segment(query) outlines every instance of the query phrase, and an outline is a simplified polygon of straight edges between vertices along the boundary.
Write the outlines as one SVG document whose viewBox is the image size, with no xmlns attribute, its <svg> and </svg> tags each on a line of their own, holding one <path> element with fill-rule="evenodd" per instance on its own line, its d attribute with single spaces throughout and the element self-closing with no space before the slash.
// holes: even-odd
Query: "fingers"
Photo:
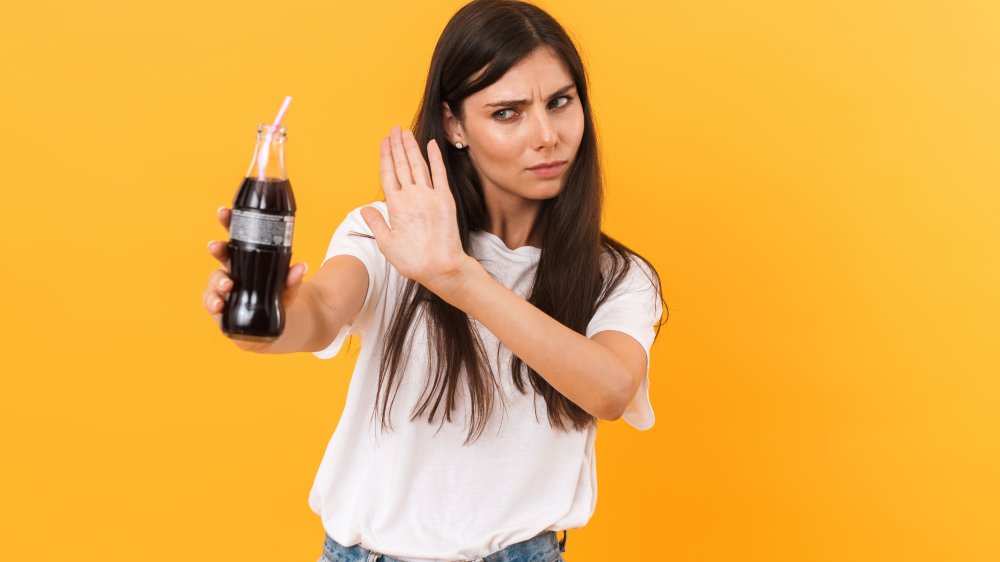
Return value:
<svg viewBox="0 0 1000 562">
<path fill-rule="evenodd" d="M 397 179 L 391 152 L 389 137 L 384 137 L 381 143 L 380 150 L 380 164 L 382 184 L 387 197 L 387 199 L 392 197 L 401 187 Z"/>
<path fill-rule="evenodd" d="M 412 132 L 408 129 L 403 132 L 398 124 L 391 131 L 390 136 L 382 141 L 381 154 L 381 172 L 384 186 L 391 186 L 396 189 L 401 189 L 414 185 L 422 185 L 433 189 L 435 185 L 432 181 L 426 161 Z"/>
<path fill-rule="evenodd" d="M 289 270 L 286 280 L 286 285 L 283 294 L 283 301 L 286 307 L 290 306 L 295 299 L 302 284 L 305 273 L 308 269 L 308 265 L 304 263 L 300 263 L 292 266 Z"/>
<path fill-rule="evenodd" d="M 208 243 L 209 253 L 223 265 L 228 270 L 229 266 L 228 245 L 227 243 L 213 240 Z M 221 205 L 217 210 L 217 218 L 219 222 L 228 233 L 231 217 L 231 210 Z"/>
<path fill-rule="evenodd" d="M 366 206 L 361 209 L 360 213 L 372 232 L 376 239 L 376 243 L 381 247 L 382 242 L 390 235 L 390 230 L 380 211 L 375 208 L 370 206 Z"/>
<path fill-rule="evenodd" d="M 419 146 L 412 132 L 408 129 L 402 133 L 402 139 L 405 152 L 415 183 L 433 187 L 423 155 L 420 150 Z"/>
<path fill-rule="evenodd" d="M 450 194 L 450 190 L 448 182 L 447 174 L 442 155 L 436 141 L 432 139 L 427 146 L 427 151 L 430 164 L 430 171 L 432 175 L 434 188 Z"/>
<path fill-rule="evenodd" d="M 208 244 L 209 253 L 222 264 L 224 268 L 213 271 L 210 275 L 208 285 L 203 293 L 202 301 L 204 307 L 216 322 L 221 322 L 221 314 L 226 300 L 233 286 L 233 282 L 227 275 L 229 266 L 228 245 L 224 242 L 212 240 Z M 217 210 L 217 219 L 222 227 L 228 232 L 231 219 L 231 210 L 221 205 Z"/>
<path fill-rule="evenodd" d="M 411 167 L 408 161 L 403 144 L 401 130 L 398 125 L 392 128 L 390 136 L 390 146 L 395 173 L 399 183 L 403 188 L 411 186 L 415 183 L 411 171 Z"/>
<path fill-rule="evenodd" d="M 223 265 L 228 272 L 229 267 L 228 246 L 225 242 L 216 241 L 210 241 L 208 245 L 209 253 Z"/>
<path fill-rule="evenodd" d="M 227 233 L 229 228 L 231 216 L 231 210 L 224 206 L 220 206 L 217 210 L 217 217 L 220 223 L 226 229 Z"/>
<path fill-rule="evenodd" d="M 289 270 L 286 280 L 286 287 L 294 287 L 300 284 L 303 280 L 308 268 L 308 264 L 304 263 L 300 263 L 292 266 Z"/>
<path fill-rule="evenodd" d="M 221 313 L 225 301 L 234 284 L 223 269 L 217 269 L 210 274 L 208 285 L 203 294 L 203 304 L 207 311 L 211 314 Z"/>
</svg>

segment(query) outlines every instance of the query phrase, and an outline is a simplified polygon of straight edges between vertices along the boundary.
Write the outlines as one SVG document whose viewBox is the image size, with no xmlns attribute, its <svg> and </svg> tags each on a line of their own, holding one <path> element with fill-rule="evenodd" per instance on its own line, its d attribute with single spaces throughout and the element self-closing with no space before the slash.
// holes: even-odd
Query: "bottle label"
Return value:
<svg viewBox="0 0 1000 562">
<path fill-rule="evenodd" d="M 294 222 L 294 216 L 278 215 L 263 213 L 257 211 L 232 209 L 230 225 L 230 238 L 252 244 L 290 247 L 292 243 L 292 238 Z"/>
</svg>

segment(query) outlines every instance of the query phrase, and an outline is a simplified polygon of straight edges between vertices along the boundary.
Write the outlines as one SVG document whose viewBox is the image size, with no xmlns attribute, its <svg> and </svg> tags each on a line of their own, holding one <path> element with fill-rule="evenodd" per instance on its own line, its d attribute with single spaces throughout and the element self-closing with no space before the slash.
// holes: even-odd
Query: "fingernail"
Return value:
<svg viewBox="0 0 1000 562">
<path fill-rule="evenodd" d="M 223 206 L 219 206 L 217 210 L 217 214 L 221 214 L 221 213 L 225 208 L 224 204 Z"/>
<path fill-rule="evenodd" d="M 223 279 L 218 282 L 218 286 L 221 288 L 225 289 L 229 285 L 230 281 L 231 280 L 225 279 Z"/>
<path fill-rule="evenodd" d="M 309 267 L 307 263 L 302 264 L 304 265 L 303 272 L 303 276 L 308 271 Z"/>
<path fill-rule="evenodd" d="M 209 241 L 208 244 L 208 249 L 213 252 L 214 248 L 215 241 Z"/>
<path fill-rule="evenodd" d="M 217 309 L 218 308 L 222 305 L 222 301 L 217 299 L 213 302 L 213 309 Z"/>
</svg>

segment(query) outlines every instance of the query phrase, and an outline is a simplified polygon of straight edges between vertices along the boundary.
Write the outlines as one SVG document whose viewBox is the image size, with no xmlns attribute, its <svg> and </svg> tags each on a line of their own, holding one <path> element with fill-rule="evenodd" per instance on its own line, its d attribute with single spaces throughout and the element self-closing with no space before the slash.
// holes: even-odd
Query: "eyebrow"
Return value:
<svg viewBox="0 0 1000 562">
<path fill-rule="evenodd" d="M 486 104 L 483 107 L 517 106 L 526 105 L 530 100 L 523 99 L 521 100 L 504 100 Z M 561 88 L 549 96 L 548 99 L 550 100 L 564 94 L 575 87 L 575 84 L 570 84 Z"/>
</svg>

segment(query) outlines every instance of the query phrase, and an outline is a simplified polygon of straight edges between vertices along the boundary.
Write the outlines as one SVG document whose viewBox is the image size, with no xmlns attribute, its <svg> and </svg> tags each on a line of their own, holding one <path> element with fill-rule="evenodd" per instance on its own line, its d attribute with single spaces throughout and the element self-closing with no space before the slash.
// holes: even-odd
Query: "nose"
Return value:
<svg viewBox="0 0 1000 562">
<path fill-rule="evenodd" d="M 533 145 L 537 151 L 546 148 L 555 147 L 558 143 L 558 133 L 553 122 L 551 117 L 548 112 L 543 111 L 534 119 L 533 136 Z"/>
</svg>

